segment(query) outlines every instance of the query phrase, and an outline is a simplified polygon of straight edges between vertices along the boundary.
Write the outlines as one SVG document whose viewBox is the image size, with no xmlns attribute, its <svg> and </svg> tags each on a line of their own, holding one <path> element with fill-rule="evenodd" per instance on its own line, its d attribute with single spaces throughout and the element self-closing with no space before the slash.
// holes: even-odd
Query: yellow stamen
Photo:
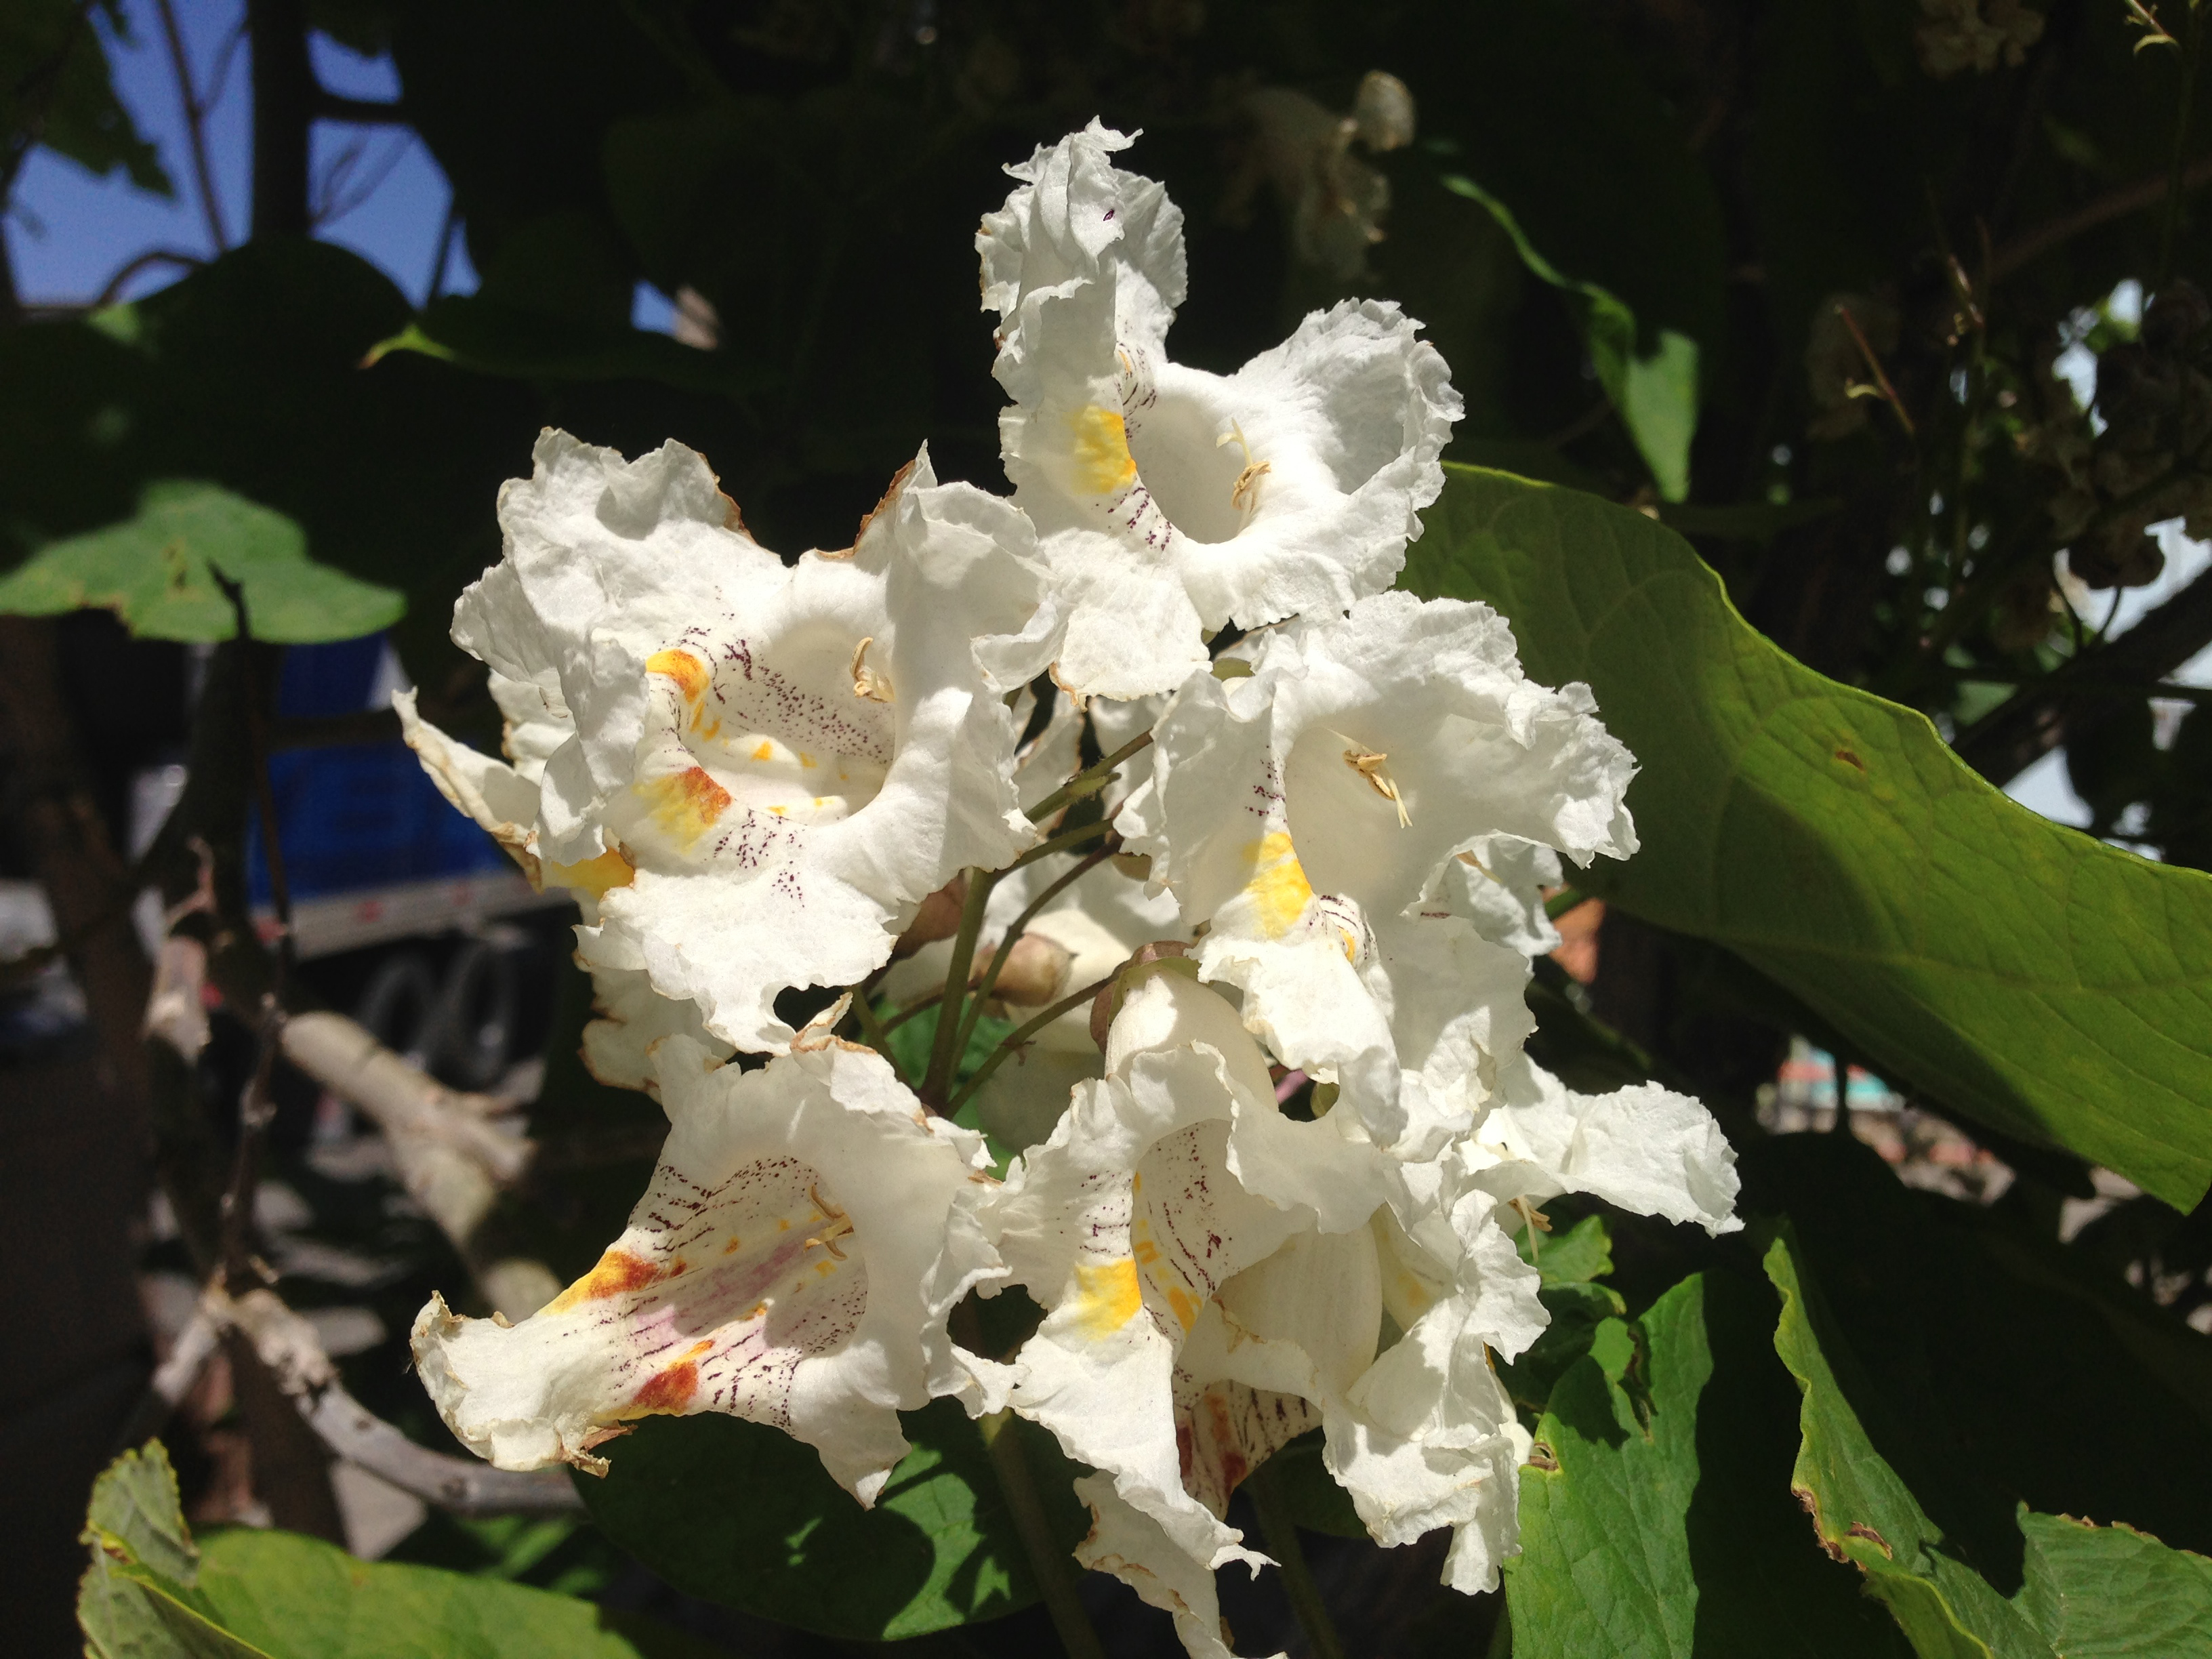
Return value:
<svg viewBox="0 0 2212 1659">
<path fill-rule="evenodd" d="M 854 695 L 865 699 L 888 704 L 893 700 L 892 688 L 888 678 L 866 665 L 865 659 L 869 648 L 875 641 L 872 635 L 861 639 L 856 646 L 851 660 L 850 673 Z"/>
<path fill-rule="evenodd" d="M 1522 1215 L 1528 1229 L 1532 1259 L 1540 1259 L 1540 1249 L 1538 1240 L 1540 1235 L 1548 1233 L 1552 1227 L 1551 1219 L 1523 1195 L 1507 1200 L 1507 1206 Z"/>
<path fill-rule="evenodd" d="M 1231 497 L 1232 507 L 1247 516 L 1256 511 L 1258 484 L 1261 477 L 1272 471 L 1272 463 L 1254 460 L 1250 446 L 1242 432 L 1241 424 L 1232 420 L 1231 432 L 1221 435 L 1217 441 L 1217 449 L 1235 441 L 1243 451 L 1245 465 L 1232 485 Z"/>
<path fill-rule="evenodd" d="M 1348 747 L 1344 752 L 1344 760 L 1380 794 L 1393 804 L 1401 826 L 1410 828 L 1410 818 L 1395 783 L 1385 769 L 1387 754 Z"/>
<path fill-rule="evenodd" d="M 829 1224 L 823 1230 L 809 1237 L 805 1242 L 805 1247 L 819 1246 L 839 1261 L 848 1260 L 844 1253 L 837 1248 L 836 1241 L 854 1233 L 854 1228 L 848 1216 L 831 1205 L 821 1196 L 817 1187 L 810 1182 L 809 1190 L 810 1196 L 823 1220 Z"/>
</svg>

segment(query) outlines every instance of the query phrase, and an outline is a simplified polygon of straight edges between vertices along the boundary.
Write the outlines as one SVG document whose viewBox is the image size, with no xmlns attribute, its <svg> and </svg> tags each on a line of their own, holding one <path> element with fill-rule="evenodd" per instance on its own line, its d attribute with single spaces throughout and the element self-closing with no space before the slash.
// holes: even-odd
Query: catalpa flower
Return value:
<svg viewBox="0 0 2212 1659">
<path fill-rule="evenodd" d="M 554 695 L 494 673 L 490 690 L 507 716 L 504 742 L 514 763 L 494 759 L 457 743 L 418 716 L 416 693 L 402 690 L 392 697 L 405 738 L 447 800 L 486 830 L 515 858 L 536 889 L 552 885 L 569 891 L 583 915 L 578 934 L 596 945 L 589 969 L 596 1015 L 583 1029 L 580 1054 L 590 1073 L 603 1085 L 653 1091 L 656 1087 L 647 1051 L 658 1038 L 679 1033 L 702 1043 L 717 1061 L 728 1058 L 733 1048 L 708 1031 L 696 1002 L 664 997 L 653 989 L 641 955 L 619 937 L 607 939 L 599 926 L 598 900 L 607 886 L 629 881 L 633 866 L 616 851 L 572 866 L 538 858 L 536 818 L 544 762 L 573 732 L 568 721 L 550 717 Z"/>
<path fill-rule="evenodd" d="M 1702 1103 L 1656 1084 L 1642 1082 L 1601 1095 L 1581 1094 L 1522 1054 L 1503 1069 L 1492 1102 L 1468 1136 L 1453 1148 L 1450 1161 L 1467 1172 L 1467 1185 L 1523 1208 L 1562 1193 L 1590 1194 L 1628 1212 L 1699 1225 L 1713 1237 L 1741 1229 L 1733 1207 L 1739 1187 L 1734 1149 Z"/>
<path fill-rule="evenodd" d="M 1129 698 L 1170 690 L 1206 661 L 1204 636 L 1231 622 L 1250 628 L 1303 612 L 1335 611 L 1389 586 L 1443 479 L 1437 457 L 1462 408 L 1441 357 L 1392 303 L 1352 300 L 1306 318 L 1289 340 L 1224 377 L 1184 367 L 1165 356 L 1164 338 L 1184 288 L 1180 216 L 1156 182 L 1117 170 L 1110 158 L 1132 141 L 1095 123 L 1009 171 L 1024 182 L 979 233 L 985 306 L 1002 317 L 995 374 L 1016 405 L 1001 415 L 1002 459 L 1067 609 L 1067 632 L 1054 673 L 1078 695 Z"/>
<path fill-rule="evenodd" d="M 1016 729 L 1002 696 L 1049 659 L 1055 629 L 1027 522 L 1017 509 L 966 485 L 938 485 L 924 453 L 900 476 L 847 551 L 806 553 L 789 568 L 750 538 L 700 456 L 673 442 L 635 463 L 553 432 L 539 441 L 535 476 L 502 492 L 506 556 L 457 606 L 454 638 L 490 665 L 518 701 L 534 693 L 541 762 L 533 807 L 502 778 L 497 802 L 483 793 L 489 773 L 437 733 L 417 742 L 463 810 L 511 827 L 546 880 L 596 894 L 599 924 L 582 933 L 582 961 L 597 970 L 643 971 L 661 996 L 697 1003 L 708 1030 L 739 1048 L 773 1051 L 794 1035 L 772 1006 L 786 988 L 853 983 L 881 964 L 921 900 L 967 866 L 999 866 L 1036 841 L 1011 781 Z"/>
<path fill-rule="evenodd" d="M 1186 924 L 1208 926 L 1197 956 L 1201 975 L 1243 991 L 1244 1019 L 1285 1064 L 1336 1081 L 1378 1144 L 1401 1155 L 1428 1157 L 1467 1125 L 1533 1025 L 1524 1001 L 1528 945 L 1537 938 L 1528 881 L 1553 848 L 1579 861 L 1634 850 L 1635 832 L 1622 800 L 1634 762 L 1597 720 L 1587 687 L 1547 690 L 1522 672 L 1507 625 L 1486 606 L 1389 593 L 1358 602 L 1346 618 L 1304 618 L 1269 635 L 1248 678 L 1190 678 L 1157 728 L 1152 774 L 1116 819 L 1133 851 L 1151 855 L 1152 878 L 1175 894 Z"/>
<path fill-rule="evenodd" d="M 604 1474 L 596 1449 L 643 1416 L 720 1412 L 775 1426 L 817 1448 L 829 1473 L 867 1504 L 908 1448 L 897 1419 L 957 1382 L 945 1316 L 967 1290 L 1001 1271 L 972 1218 L 968 1190 L 988 1158 L 978 1136 L 927 1115 L 878 1054 L 833 1041 L 773 1059 L 763 1071 L 710 1066 L 707 1051 L 681 1036 L 661 1041 L 652 1056 L 672 1127 L 650 1185 L 623 1232 L 591 1271 L 532 1317 L 515 1324 L 454 1317 L 435 1295 L 415 1323 L 411 1345 L 426 1389 L 455 1436 L 499 1468 L 526 1470 L 559 1462 Z"/>
<path fill-rule="evenodd" d="M 1527 1445 L 1487 1357 L 1518 1353 L 1544 1326 L 1535 1279 L 1497 1224 L 1486 1194 L 1445 1215 L 1441 1244 L 1426 1224 L 1437 1200 L 1405 1183 L 1402 1165 L 1376 1152 L 1350 1112 L 1296 1123 L 1276 1108 L 1265 1056 L 1226 1001 L 1167 963 L 1133 969 L 1108 1037 L 1105 1079 L 1083 1086 L 1051 1139 L 1021 1158 L 981 1212 L 1011 1272 L 1050 1312 L 1010 1367 L 969 1360 L 983 1405 L 1001 1401 L 1053 1431 L 1069 1454 L 1101 1471 L 1079 1486 L 1097 1520 L 1078 1559 L 1124 1577 L 1148 1599 L 1171 1610 L 1193 1654 L 1221 1654 L 1211 1572 L 1224 1563 L 1257 1559 L 1222 1518 L 1235 1486 L 1291 1438 L 1321 1426 L 1331 1468 L 1380 1541 L 1401 1543 L 1440 1525 L 1459 1528 L 1449 1578 L 1463 1588 L 1486 1587 L 1513 1540 L 1515 1472 Z M 1387 1306 L 1406 1334 L 1380 1354 Z"/>
</svg>

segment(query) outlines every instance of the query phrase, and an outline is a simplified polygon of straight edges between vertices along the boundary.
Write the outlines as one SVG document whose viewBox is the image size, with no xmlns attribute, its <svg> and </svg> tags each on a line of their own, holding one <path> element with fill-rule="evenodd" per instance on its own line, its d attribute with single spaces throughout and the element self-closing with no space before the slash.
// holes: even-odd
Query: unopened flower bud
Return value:
<svg viewBox="0 0 2212 1659">
<path fill-rule="evenodd" d="M 967 883 L 964 872 L 922 901 L 913 920 L 895 946 L 894 955 L 902 958 L 932 942 L 953 936 L 957 932 L 966 900 Z"/>
<path fill-rule="evenodd" d="M 1025 1007 L 1041 1007 L 1061 996 L 1066 988 L 1073 955 L 1064 945 L 1039 933 L 1025 933 L 1015 940 L 994 988 L 996 997 L 1007 1004 Z"/>
</svg>

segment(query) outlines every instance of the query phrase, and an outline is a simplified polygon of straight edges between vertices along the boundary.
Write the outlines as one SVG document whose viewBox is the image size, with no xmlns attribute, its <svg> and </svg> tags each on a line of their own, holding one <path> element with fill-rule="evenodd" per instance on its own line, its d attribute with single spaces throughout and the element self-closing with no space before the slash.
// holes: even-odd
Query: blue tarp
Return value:
<svg viewBox="0 0 2212 1659">
<path fill-rule="evenodd" d="M 270 776 L 290 891 L 297 901 L 514 867 L 494 842 L 441 797 L 404 744 L 395 741 L 280 750 L 270 758 Z M 287 647 L 281 672 L 278 713 L 283 718 L 319 718 L 368 710 L 386 646 L 381 634 L 339 643 Z M 247 868 L 251 900 L 258 908 L 272 902 L 257 821 L 249 826 Z"/>
</svg>

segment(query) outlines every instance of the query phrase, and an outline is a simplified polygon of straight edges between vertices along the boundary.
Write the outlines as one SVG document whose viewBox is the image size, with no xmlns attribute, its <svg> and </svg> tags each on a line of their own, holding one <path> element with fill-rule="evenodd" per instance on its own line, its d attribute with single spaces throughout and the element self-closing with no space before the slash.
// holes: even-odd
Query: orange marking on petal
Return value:
<svg viewBox="0 0 2212 1659">
<path fill-rule="evenodd" d="M 703 695 L 709 681 L 709 672 L 706 665 L 687 650 L 671 648 L 657 652 L 647 660 L 647 672 L 659 674 L 674 680 L 686 701 L 697 702 Z"/>
<path fill-rule="evenodd" d="M 752 753 L 751 759 L 757 762 L 769 762 L 775 758 L 775 745 L 773 742 L 764 739 L 756 748 Z"/>
<path fill-rule="evenodd" d="M 704 769 L 695 765 L 681 773 L 640 782 L 634 787 L 654 803 L 651 811 L 655 823 L 679 844 L 686 848 L 714 823 L 732 803 L 732 797 Z"/>
<path fill-rule="evenodd" d="M 647 1380 L 637 1392 L 624 1415 L 665 1414 L 681 1413 L 698 1389 L 698 1372 L 696 1362 L 687 1359 L 667 1367 Z"/>
<path fill-rule="evenodd" d="M 616 1248 L 610 1248 L 589 1273 L 566 1289 L 547 1306 L 545 1312 L 560 1312 L 587 1302 L 600 1300 L 643 1289 L 662 1276 L 660 1268 L 652 1261 Z"/>
</svg>

